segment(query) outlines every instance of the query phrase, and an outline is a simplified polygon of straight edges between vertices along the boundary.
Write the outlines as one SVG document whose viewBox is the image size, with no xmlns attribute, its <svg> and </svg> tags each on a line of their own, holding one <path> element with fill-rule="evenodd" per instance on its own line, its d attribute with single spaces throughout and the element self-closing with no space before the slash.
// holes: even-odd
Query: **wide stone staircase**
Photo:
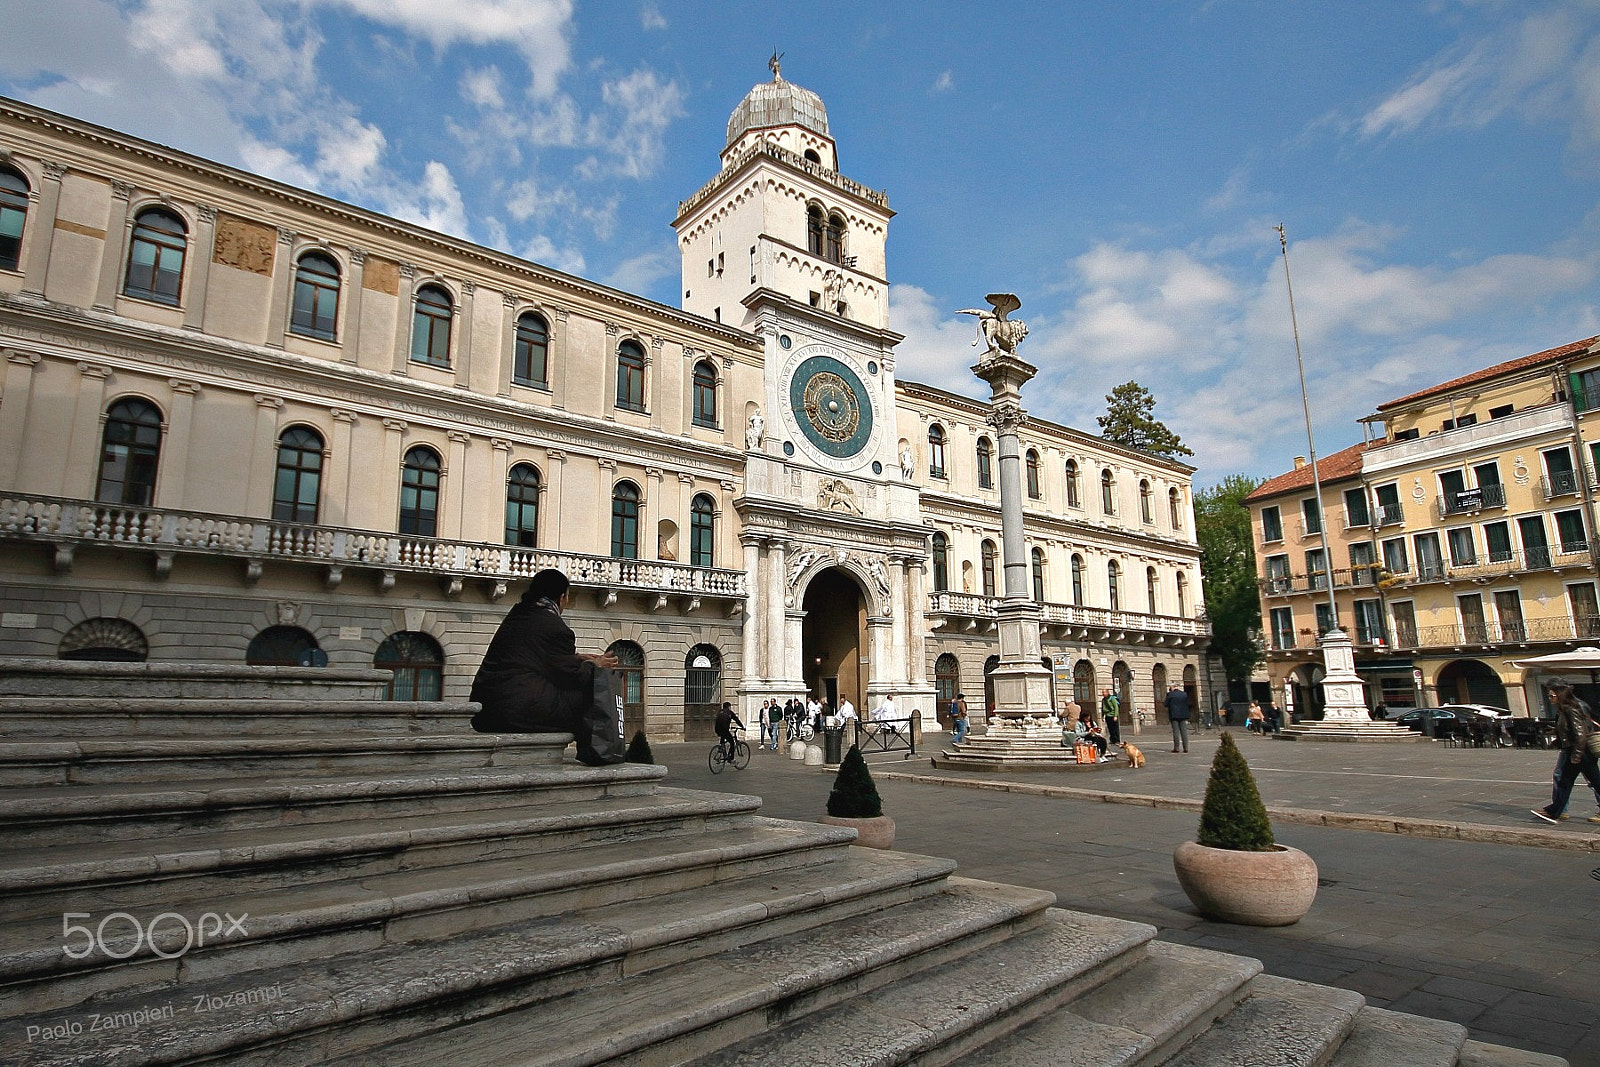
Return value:
<svg viewBox="0 0 1600 1067">
<path fill-rule="evenodd" d="M 729 1064 L 1211 1065 L 1545 1065 L 1563 1061 L 1467 1041 L 1463 1027 L 1372 1009 L 1353 993 L 1269 977 L 1252 960 L 1158 942 L 1150 926 L 1055 909 L 1050 893 L 959 878 L 950 860 L 852 847 L 854 831 L 761 818 L 757 798 L 672 789 L 659 766 L 584 767 L 564 760 L 565 735 L 479 736 L 467 727 L 473 705 L 383 702 L 383 672 L 27 661 L 0 663 L 0 1064 L 454 1065 Z"/>
</svg>

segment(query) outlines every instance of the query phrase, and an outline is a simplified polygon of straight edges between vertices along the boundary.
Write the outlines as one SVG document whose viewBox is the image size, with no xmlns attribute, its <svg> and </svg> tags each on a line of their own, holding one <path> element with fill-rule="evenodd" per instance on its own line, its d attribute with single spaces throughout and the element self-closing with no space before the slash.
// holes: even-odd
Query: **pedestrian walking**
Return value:
<svg viewBox="0 0 1600 1067">
<path fill-rule="evenodd" d="M 1600 723 L 1596 722 L 1589 706 L 1574 694 L 1570 683 L 1562 679 L 1552 679 L 1546 686 L 1556 713 L 1556 735 L 1561 754 L 1553 777 L 1552 800 L 1548 807 L 1532 809 L 1532 814 L 1543 821 L 1554 824 L 1564 817 L 1573 786 L 1581 772 L 1600 800 Z M 1588 820 L 1600 824 L 1600 812 Z"/>
<path fill-rule="evenodd" d="M 1173 740 L 1173 752 L 1188 752 L 1189 748 L 1187 727 L 1191 712 L 1188 694 L 1177 685 L 1173 685 L 1166 696 L 1165 701 L 1168 718 L 1171 725 Z"/>
<path fill-rule="evenodd" d="M 1263 733 L 1280 733 L 1282 718 L 1282 714 L 1269 695 L 1262 701 L 1262 713 L 1263 717 L 1262 726 Z"/>
<path fill-rule="evenodd" d="M 950 707 L 953 735 L 952 739 L 954 744 L 960 744 L 966 735 L 969 723 L 964 694 L 958 693 L 951 702 Z"/>
</svg>

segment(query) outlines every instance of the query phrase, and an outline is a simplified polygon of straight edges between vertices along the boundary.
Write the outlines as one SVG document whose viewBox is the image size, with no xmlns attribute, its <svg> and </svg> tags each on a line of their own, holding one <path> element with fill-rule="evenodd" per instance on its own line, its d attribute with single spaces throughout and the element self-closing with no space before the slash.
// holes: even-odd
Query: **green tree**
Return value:
<svg viewBox="0 0 1600 1067">
<path fill-rule="evenodd" d="M 1264 644 L 1255 559 L 1249 513 L 1242 501 L 1262 483 L 1237 473 L 1195 494 L 1195 519 L 1205 600 L 1212 627 L 1211 650 L 1222 658 L 1229 680 L 1246 681 L 1263 659 Z"/>
<path fill-rule="evenodd" d="M 1105 398 L 1108 404 L 1107 413 L 1097 419 L 1103 437 L 1114 442 L 1166 457 L 1195 454 L 1169 428 L 1153 416 L 1155 398 L 1150 391 L 1135 381 L 1131 380 L 1115 387 Z"/>
<path fill-rule="evenodd" d="M 882 815 L 882 803 L 869 770 L 857 746 L 853 744 L 844 757 L 827 801 L 827 814 L 836 818 L 876 818 Z"/>
<path fill-rule="evenodd" d="M 1198 843 L 1207 847 L 1243 851 L 1269 851 L 1275 846 L 1270 820 L 1246 760 L 1234 742 L 1232 731 L 1224 731 L 1210 771 L 1197 837 Z"/>
</svg>

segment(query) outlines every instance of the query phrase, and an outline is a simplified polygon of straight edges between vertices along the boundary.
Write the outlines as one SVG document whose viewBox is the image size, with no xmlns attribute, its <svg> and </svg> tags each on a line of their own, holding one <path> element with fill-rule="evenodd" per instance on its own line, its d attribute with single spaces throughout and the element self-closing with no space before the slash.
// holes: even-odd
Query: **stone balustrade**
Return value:
<svg viewBox="0 0 1600 1067">
<path fill-rule="evenodd" d="M 1047 602 L 1041 605 L 1041 625 L 1059 639 L 1079 639 L 1116 634 L 1127 640 L 1161 644 L 1190 645 L 1210 636 L 1211 626 L 1208 619 L 1161 615 Z M 929 618 L 937 628 L 950 619 L 964 619 L 970 622 L 987 622 L 998 618 L 999 598 L 937 590 L 929 596 Z"/>
</svg>

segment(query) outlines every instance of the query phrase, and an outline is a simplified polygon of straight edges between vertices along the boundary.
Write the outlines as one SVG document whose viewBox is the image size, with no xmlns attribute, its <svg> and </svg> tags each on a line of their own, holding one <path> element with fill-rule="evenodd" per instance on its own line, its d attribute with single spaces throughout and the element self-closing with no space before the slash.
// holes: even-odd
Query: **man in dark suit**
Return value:
<svg viewBox="0 0 1600 1067">
<path fill-rule="evenodd" d="M 1173 744 L 1173 752 L 1189 752 L 1187 725 L 1191 712 L 1188 694 L 1177 685 L 1173 685 L 1167 694 L 1165 700 L 1167 714 L 1172 728 Z"/>
</svg>

